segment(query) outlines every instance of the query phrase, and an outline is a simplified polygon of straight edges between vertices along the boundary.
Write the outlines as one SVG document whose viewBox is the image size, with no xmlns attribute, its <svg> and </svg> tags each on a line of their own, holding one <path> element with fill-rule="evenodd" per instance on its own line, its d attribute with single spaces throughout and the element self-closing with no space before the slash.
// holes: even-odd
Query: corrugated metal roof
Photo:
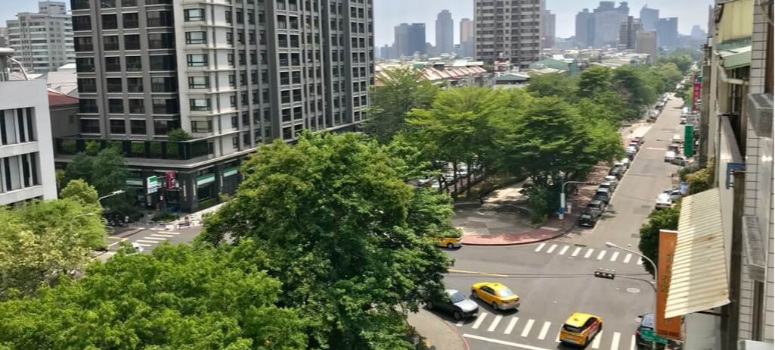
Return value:
<svg viewBox="0 0 775 350">
<path fill-rule="evenodd" d="M 676 317 L 729 304 L 728 275 L 721 215 L 719 189 L 716 188 L 686 197 L 682 200 L 675 253 L 673 261 L 670 286 L 667 299 L 665 313 L 666 318 Z"/>
<path fill-rule="evenodd" d="M 729 50 L 721 51 L 720 50 L 719 54 L 723 60 L 723 64 L 725 69 L 732 69 L 750 66 L 751 60 L 751 45 L 743 47 Z"/>
</svg>

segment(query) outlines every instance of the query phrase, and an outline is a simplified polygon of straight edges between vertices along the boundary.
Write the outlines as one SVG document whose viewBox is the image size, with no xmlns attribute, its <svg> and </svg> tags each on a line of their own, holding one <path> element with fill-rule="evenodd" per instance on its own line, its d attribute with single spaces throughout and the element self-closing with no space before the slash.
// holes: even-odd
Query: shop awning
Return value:
<svg viewBox="0 0 775 350">
<path fill-rule="evenodd" d="M 719 54 L 723 61 L 723 65 L 725 69 L 729 70 L 743 67 L 750 66 L 751 60 L 751 46 L 749 45 L 743 47 L 732 49 L 720 51 Z"/>
<path fill-rule="evenodd" d="M 717 188 L 686 197 L 682 200 L 675 253 L 673 260 L 671 279 L 665 310 L 665 317 L 670 318 L 715 308 L 729 303 L 728 276 L 721 215 L 719 189 Z"/>
</svg>

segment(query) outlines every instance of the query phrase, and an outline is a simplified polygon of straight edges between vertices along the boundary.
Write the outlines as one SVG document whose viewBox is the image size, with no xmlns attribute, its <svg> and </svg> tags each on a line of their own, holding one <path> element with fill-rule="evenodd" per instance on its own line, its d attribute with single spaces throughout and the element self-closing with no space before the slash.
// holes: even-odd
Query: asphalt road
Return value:
<svg viewBox="0 0 775 350">
<path fill-rule="evenodd" d="M 524 246 L 504 247 L 482 247 L 468 246 L 447 253 L 455 260 L 455 266 L 445 278 L 446 287 L 460 290 L 468 294 L 473 283 L 480 281 L 501 282 L 512 288 L 521 298 L 521 308 L 515 312 L 498 312 L 485 305 L 480 305 L 480 316 L 476 319 L 456 323 L 473 350 L 539 349 L 564 349 L 556 338 L 565 319 L 576 311 L 593 313 L 603 318 L 604 330 L 588 348 L 595 349 L 627 350 L 634 349 L 634 336 L 641 314 L 653 311 L 654 303 L 654 292 L 650 277 L 643 268 L 642 261 L 633 253 L 605 247 L 606 240 L 637 251 L 639 228 L 652 210 L 658 194 L 672 186 L 672 175 L 679 167 L 663 162 L 664 154 L 673 134 L 682 133 L 679 123 L 682 101 L 672 98 L 660 117 L 646 134 L 646 141 L 619 185 L 603 218 L 593 229 L 576 229 L 564 237 L 551 241 Z M 614 269 L 618 275 L 614 280 L 595 278 L 592 273 L 598 268 Z"/>
<path fill-rule="evenodd" d="M 101 254 L 97 256 L 100 260 L 104 261 L 113 256 L 120 247 L 120 242 L 136 243 L 144 249 L 143 253 L 149 253 L 157 246 L 163 242 L 168 242 L 172 244 L 189 243 L 202 231 L 202 226 L 194 226 L 192 227 L 187 227 L 170 230 L 159 227 L 137 227 L 121 228 L 107 238 L 109 251 Z"/>
</svg>

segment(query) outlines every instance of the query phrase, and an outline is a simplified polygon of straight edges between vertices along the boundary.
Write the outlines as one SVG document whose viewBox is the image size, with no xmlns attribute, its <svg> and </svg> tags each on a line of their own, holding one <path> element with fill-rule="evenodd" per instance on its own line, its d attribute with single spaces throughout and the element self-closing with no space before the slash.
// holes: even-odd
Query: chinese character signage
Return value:
<svg viewBox="0 0 775 350">
<path fill-rule="evenodd" d="M 660 230 L 659 239 L 658 263 L 656 276 L 657 286 L 657 303 L 655 319 L 656 323 L 656 334 L 662 337 L 679 340 L 681 339 L 681 325 L 682 321 L 681 317 L 676 317 L 665 319 L 665 315 L 666 303 L 669 291 L 672 272 L 673 257 L 675 253 L 677 235 L 677 231 Z"/>
<path fill-rule="evenodd" d="M 693 113 L 697 113 L 698 105 L 698 103 L 701 97 L 701 77 L 696 74 L 695 74 L 693 79 L 694 83 L 693 88 L 692 112 Z"/>
</svg>

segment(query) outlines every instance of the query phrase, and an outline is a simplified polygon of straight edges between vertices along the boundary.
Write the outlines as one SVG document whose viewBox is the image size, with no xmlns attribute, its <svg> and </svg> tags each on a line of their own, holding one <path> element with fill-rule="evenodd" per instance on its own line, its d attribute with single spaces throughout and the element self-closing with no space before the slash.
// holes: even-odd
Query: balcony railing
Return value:
<svg viewBox="0 0 775 350">
<path fill-rule="evenodd" d="M 119 149 L 125 158 L 167 159 L 176 160 L 187 160 L 204 157 L 210 157 L 214 156 L 214 146 L 207 140 L 173 141 L 111 140 L 86 139 L 78 138 L 55 138 L 55 153 L 58 155 L 73 155 L 86 150 L 87 143 L 92 142 L 96 142 L 100 145 L 100 149 L 111 147 L 115 147 Z"/>
</svg>

